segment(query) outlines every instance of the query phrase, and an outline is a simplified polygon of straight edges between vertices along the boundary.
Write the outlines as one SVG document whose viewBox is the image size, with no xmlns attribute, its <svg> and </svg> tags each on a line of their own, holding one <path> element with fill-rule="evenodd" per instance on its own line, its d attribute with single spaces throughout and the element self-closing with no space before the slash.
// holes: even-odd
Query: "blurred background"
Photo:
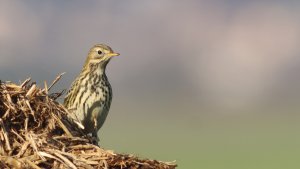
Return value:
<svg viewBox="0 0 300 169">
<path fill-rule="evenodd" d="M 119 1 L 115 0 L 97 1 L 8 1 L 0 0 L 0 79 L 18 83 L 30 77 L 41 86 L 45 80 L 50 84 L 60 72 L 67 72 L 55 87 L 53 93 L 68 88 L 81 69 L 88 51 L 95 43 L 106 43 L 122 55 L 113 59 L 108 66 L 107 72 L 115 94 L 109 115 L 101 131 L 101 143 L 104 148 L 164 161 L 176 161 L 180 168 L 231 169 L 295 169 L 300 167 L 300 117 L 299 113 L 300 107 L 300 1 L 221 0 L 185 0 Z"/>
</svg>

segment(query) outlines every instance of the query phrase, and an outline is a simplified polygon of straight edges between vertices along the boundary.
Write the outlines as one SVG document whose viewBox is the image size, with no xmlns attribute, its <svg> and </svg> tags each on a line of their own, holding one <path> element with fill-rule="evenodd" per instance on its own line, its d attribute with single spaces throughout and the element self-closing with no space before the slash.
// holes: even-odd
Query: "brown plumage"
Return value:
<svg viewBox="0 0 300 169">
<path fill-rule="evenodd" d="M 91 48 L 88 54 L 87 58 L 83 67 L 80 73 L 72 84 L 65 98 L 64 103 L 65 107 L 69 109 L 70 111 L 74 111 L 75 117 L 71 117 L 79 121 L 83 124 L 85 132 L 88 133 L 92 133 L 93 136 L 97 136 L 97 132 L 102 126 L 106 118 L 111 104 L 112 98 L 112 91 L 111 86 L 109 82 L 105 73 L 105 70 L 108 63 L 113 56 L 118 56 L 118 53 L 114 53 L 112 49 L 108 46 L 103 44 L 97 44 Z"/>
</svg>

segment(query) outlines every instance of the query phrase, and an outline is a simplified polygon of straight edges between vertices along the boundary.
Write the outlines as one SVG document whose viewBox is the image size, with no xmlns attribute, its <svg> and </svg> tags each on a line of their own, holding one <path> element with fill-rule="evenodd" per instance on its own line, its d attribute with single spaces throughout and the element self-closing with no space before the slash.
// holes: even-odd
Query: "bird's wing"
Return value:
<svg viewBox="0 0 300 169">
<path fill-rule="evenodd" d="M 64 101 L 64 105 L 68 108 L 69 108 L 72 101 L 74 97 L 76 97 L 75 93 L 77 93 L 76 89 L 77 90 L 79 89 L 78 84 L 79 78 L 76 78 L 71 85 L 71 86 L 65 97 Z"/>
</svg>

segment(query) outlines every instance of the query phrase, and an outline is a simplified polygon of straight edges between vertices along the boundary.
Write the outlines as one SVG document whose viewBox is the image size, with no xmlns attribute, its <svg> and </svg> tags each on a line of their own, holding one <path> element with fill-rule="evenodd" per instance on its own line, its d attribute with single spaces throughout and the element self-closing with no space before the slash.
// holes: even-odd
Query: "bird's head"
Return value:
<svg viewBox="0 0 300 169">
<path fill-rule="evenodd" d="M 94 45 L 90 50 L 88 56 L 86 60 L 85 65 L 84 67 L 89 66 L 96 65 L 100 65 L 100 67 L 105 68 L 107 64 L 110 60 L 112 57 L 117 56 L 120 54 L 118 53 L 114 53 L 112 49 L 108 46 L 104 44 L 96 44 L 98 45 Z"/>
</svg>

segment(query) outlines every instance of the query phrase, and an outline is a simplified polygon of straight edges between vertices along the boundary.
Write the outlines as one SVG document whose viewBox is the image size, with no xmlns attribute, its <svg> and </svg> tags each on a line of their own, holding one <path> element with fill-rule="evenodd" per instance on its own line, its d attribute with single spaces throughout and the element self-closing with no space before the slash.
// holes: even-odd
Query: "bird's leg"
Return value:
<svg viewBox="0 0 300 169">
<path fill-rule="evenodd" d="M 97 135 L 96 141 L 98 146 L 100 147 L 100 137 Z"/>
<path fill-rule="evenodd" d="M 92 140 L 94 145 L 100 146 L 99 142 L 100 140 L 97 134 L 97 131 L 96 130 L 92 132 Z"/>
</svg>

